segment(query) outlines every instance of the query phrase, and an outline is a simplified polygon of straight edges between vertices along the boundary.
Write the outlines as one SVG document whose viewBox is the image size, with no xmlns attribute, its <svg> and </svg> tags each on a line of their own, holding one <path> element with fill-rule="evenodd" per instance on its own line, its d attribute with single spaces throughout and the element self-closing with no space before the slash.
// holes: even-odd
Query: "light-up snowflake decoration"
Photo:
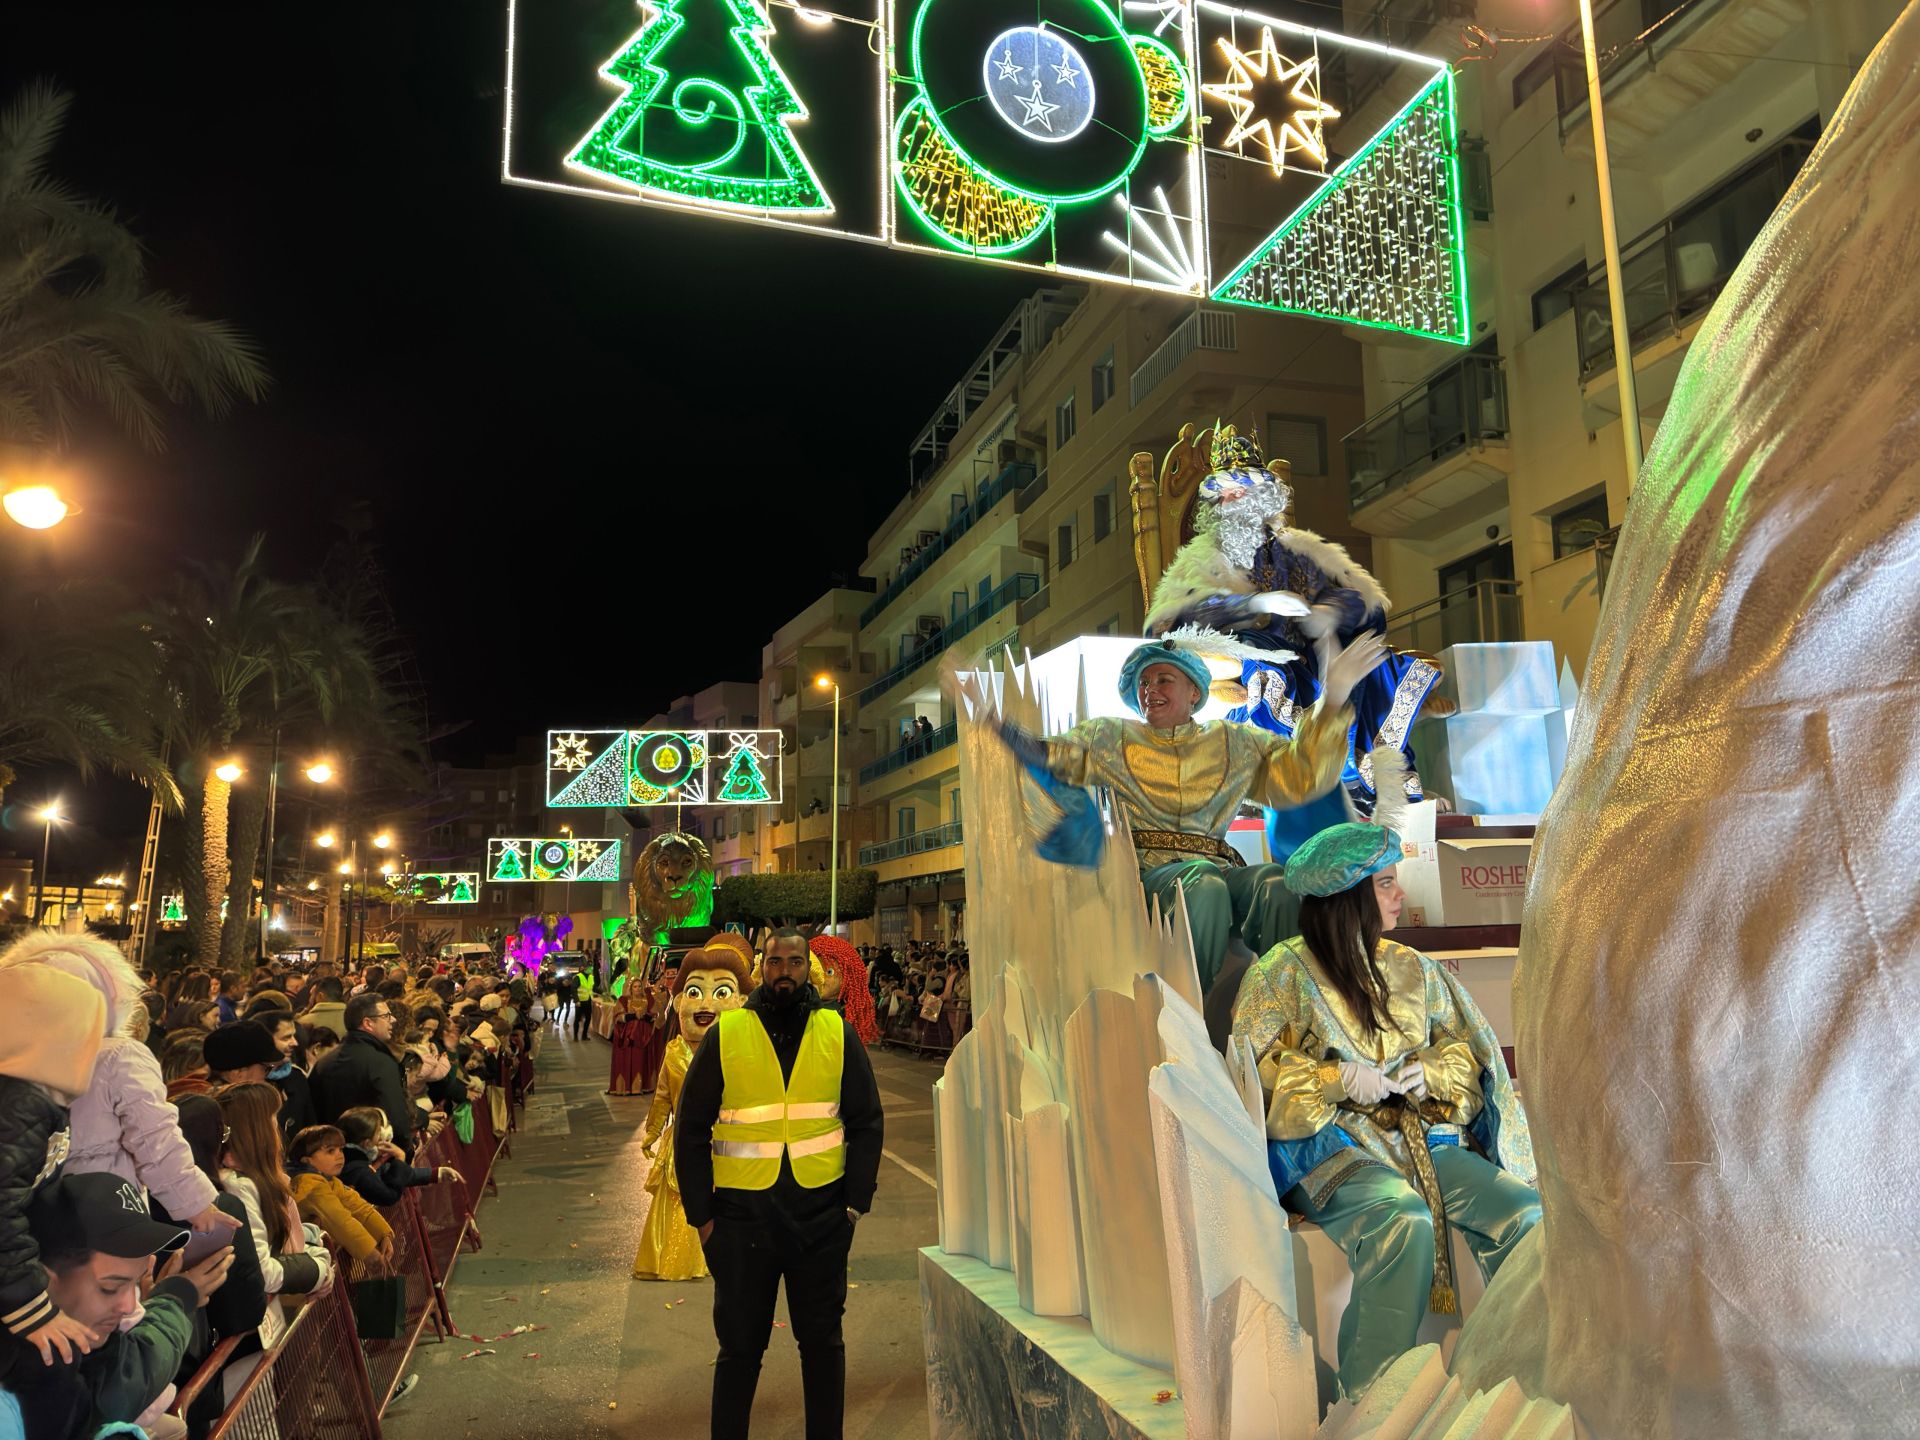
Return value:
<svg viewBox="0 0 1920 1440">
<path fill-rule="evenodd" d="M 571 772 L 585 769 L 589 762 L 589 738 L 579 734 L 563 734 L 556 737 L 551 754 L 551 764 L 554 769 Z"/>
<path fill-rule="evenodd" d="M 1216 41 L 1226 60 L 1227 80 L 1202 85 L 1203 94 L 1226 105 L 1232 121 L 1229 131 L 1216 144 L 1245 154 L 1252 146 L 1261 150 L 1276 177 L 1286 170 L 1288 155 L 1296 150 L 1308 157 L 1315 168 L 1324 168 L 1327 158 L 1324 123 L 1340 117 L 1340 111 L 1323 100 L 1319 93 L 1319 60 L 1317 52 L 1295 62 L 1280 52 L 1271 26 L 1261 28 L 1259 44 L 1245 52 L 1224 36 Z"/>
</svg>

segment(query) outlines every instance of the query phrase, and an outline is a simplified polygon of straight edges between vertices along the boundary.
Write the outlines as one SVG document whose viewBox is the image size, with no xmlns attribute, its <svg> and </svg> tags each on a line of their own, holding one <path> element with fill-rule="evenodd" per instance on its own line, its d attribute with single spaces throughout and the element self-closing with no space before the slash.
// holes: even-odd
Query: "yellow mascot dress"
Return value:
<svg viewBox="0 0 1920 1440">
<path fill-rule="evenodd" d="M 632 1272 L 637 1279 L 681 1281 L 708 1275 L 697 1232 L 686 1221 L 675 1174 L 672 1126 L 682 1085 L 694 1050 L 722 1012 L 743 1003 L 748 986 L 749 963 L 735 948 L 711 942 L 709 948 L 688 954 L 682 962 L 674 1000 L 680 1031 L 667 1045 L 644 1132 L 644 1150 L 654 1161 L 645 1186 L 652 1198 Z"/>
</svg>

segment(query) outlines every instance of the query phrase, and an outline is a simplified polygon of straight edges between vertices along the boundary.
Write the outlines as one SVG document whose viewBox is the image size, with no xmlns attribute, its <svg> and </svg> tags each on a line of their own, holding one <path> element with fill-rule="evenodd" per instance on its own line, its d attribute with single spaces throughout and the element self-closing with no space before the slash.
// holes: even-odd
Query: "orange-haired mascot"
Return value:
<svg viewBox="0 0 1920 1440">
<path fill-rule="evenodd" d="M 670 1132 L 682 1084 L 694 1050 L 723 1011 L 740 1006 L 749 988 L 749 961 L 734 945 L 710 942 L 709 947 L 683 956 L 674 996 L 680 1031 L 667 1045 L 644 1134 L 644 1151 L 655 1160 L 646 1187 L 652 1197 L 633 1271 L 638 1279 L 677 1281 L 705 1277 L 708 1273 L 698 1235 L 687 1222 L 675 1176 L 673 1140 Z"/>
<path fill-rule="evenodd" d="M 822 999 L 830 1004 L 838 1003 L 846 1020 L 851 1024 L 862 1043 L 870 1047 L 878 1042 L 880 1033 L 869 988 L 867 967 L 852 944 L 841 937 L 828 935 L 812 939 L 810 951 L 825 972 L 826 982 L 821 988 Z"/>
</svg>

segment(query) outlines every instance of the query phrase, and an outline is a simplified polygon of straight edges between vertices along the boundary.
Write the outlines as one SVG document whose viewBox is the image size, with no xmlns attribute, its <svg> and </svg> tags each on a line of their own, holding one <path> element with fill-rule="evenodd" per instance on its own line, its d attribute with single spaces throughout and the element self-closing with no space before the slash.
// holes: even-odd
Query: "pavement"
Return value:
<svg viewBox="0 0 1920 1440">
<path fill-rule="evenodd" d="M 630 1273 L 648 1203 L 641 1139 L 650 1099 L 605 1096 L 611 1051 L 605 1041 L 560 1038 L 549 1027 L 536 1063 L 537 1081 L 519 1129 L 493 1169 L 498 1189 L 478 1210 L 484 1248 L 461 1254 L 448 1287 L 450 1311 L 463 1335 L 435 1343 L 430 1329 L 408 1365 L 420 1383 L 389 1412 L 382 1425 L 388 1440 L 549 1440 L 645 1436 L 652 1440 L 696 1440 L 707 1435 L 714 1352 L 710 1282 L 637 1282 Z M 874 1209 L 861 1223 L 851 1254 L 847 1319 L 847 1440 L 919 1440 L 929 1434 L 916 1252 L 937 1239 L 930 1089 L 941 1063 L 875 1050 L 873 1060 L 886 1110 L 886 1147 Z M 771 1440 L 803 1435 L 797 1348 L 784 1327 L 774 1330 L 756 1398 L 753 1434 Z M 519 1324 L 543 1328 L 495 1340 Z"/>
</svg>

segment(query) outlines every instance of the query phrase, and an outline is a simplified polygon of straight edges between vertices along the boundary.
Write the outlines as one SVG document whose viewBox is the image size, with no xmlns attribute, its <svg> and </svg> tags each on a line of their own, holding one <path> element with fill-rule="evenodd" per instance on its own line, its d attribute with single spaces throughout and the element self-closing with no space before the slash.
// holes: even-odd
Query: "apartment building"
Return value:
<svg viewBox="0 0 1920 1440">
<path fill-rule="evenodd" d="M 1127 461 L 1136 450 L 1162 456 L 1186 422 L 1209 426 L 1216 418 L 1254 427 L 1295 466 L 1303 522 L 1365 549 L 1366 538 L 1347 523 L 1345 454 L 1334 441 L 1360 423 L 1365 414 L 1358 348 L 1335 327 L 1285 316 L 1231 312 L 1109 287 L 1043 289 L 1013 310 L 911 447 L 908 491 L 873 539 L 863 570 L 877 590 L 860 615 L 861 644 L 880 672 L 860 690 L 857 726 L 869 736 L 873 757 L 859 771 L 854 807 L 874 835 L 857 856 L 880 875 L 876 934 L 886 941 L 964 935 L 963 833 L 953 713 L 939 689 L 939 658 L 949 650 L 994 658 L 1009 648 L 1042 651 L 1082 633 L 1138 633 L 1145 610 L 1132 545 Z"/>
<path fill-rule="evenodd" d="M 756 868 L 765 872 L 827 869 L 831 863 L 834 807 L 839 806 L 839 867 L 853 868 L 861 846 L 873 838 L 869 813 L 847 808 L 853 777 L 869 758 L 871 735 L 854 727 L 857 694 L 875 677 L 874 657 L 860 648 L 860 614 L 874 599 L 873 583 L 864 580 L 858 587 L 832 587 L 778 630 L 763 649 L 759 704 L 764 727 L 781 729 L 785 759 L 784 797 L 779 807 L 745 807 L 728 819 L 728 828 L 756 841 L 725 869 L 716 850 L 716 870 L 722 875 Z M 841 689 L 838 771 L 835 775 L 834 690 L 817 682 L 824 676 Z"/>
<path fill-rule="evenodd" d="M 1463 640 L 1549 639 L 1578 674 L 1591 648 L 1608 557 L 1628 500 L 1621 403 L 1601 242 L 1592 128 L 1575 0 L 1347 0 L 1347 31 L 1405 48 L 1458 58 L 1465 24 L 1548 40 L 1499 44 L 1488 58 L 1458 67 L 1470 196 L 1469 266 L 1474 342 L 1470 351 L 1375 330 L 1349 329 L 1363 353 L 1368 418 L 1346 438 L 1351 525 L 1373 537 L 1373 568 L 1396 602 L 1393 639 L 1429 652 Z M 1898 0 L 1599 0 L 1595 13 L 1641 432 L 1649 442 L 1670 400 L 1680 365 L 1709 308 L 1803 163 L 1854 73 L 1899 10 Z M 1365 123 L 1370 76 L 1348 74 L 1343 103 Z"/>
</svg>

